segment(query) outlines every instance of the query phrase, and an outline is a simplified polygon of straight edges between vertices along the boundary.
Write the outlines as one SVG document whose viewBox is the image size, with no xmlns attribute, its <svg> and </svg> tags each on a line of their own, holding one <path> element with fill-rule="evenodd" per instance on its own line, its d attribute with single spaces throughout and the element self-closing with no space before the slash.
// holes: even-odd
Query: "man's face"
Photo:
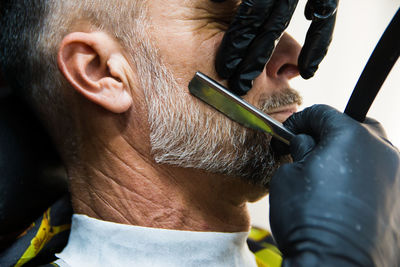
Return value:
<svg viewBox="0 0 400 267">
<path fill-rule="evenodd" d="M 147 32 L 150 43 L 143 45 L 140 53 L 136 52 L 134 56 L 140 56 L 142 64 L 138 64 L 139 78 L 146 97 L 149 112 L 152 152 L 157 162 L 192 168 L 197 168 L 216 173 L 220 173 L 242 178 L 266 186 L 274 169 L 289 158 L 276 158 L 271 151 L 269 144 L 271 138 L 262 133 L 247 129 L 231 121 L 189 94 L 187 86 L 196 71 L 201 71 L 218 80 L 214 67 L 214 59 L 220 42 L 239 1 L 226 1 L 222 3 L 214 3 L 208 0 L 173 0 L 167 1 L 155 0 L 149 1 L 148 12 L 149 28 Z M 268 68 L 254 81 L 253 88 L 244 98 L 254 105 L 269 113 L 278 120 L 283 121 L 294 111 L 301 100 L 298 94 L 288 86 L 288 80 L 297 74 L 295 64 L 299 50 L 298 44 L 285 35 L 272 58 L 270 64 L 280 65 Z"/>
</svg>

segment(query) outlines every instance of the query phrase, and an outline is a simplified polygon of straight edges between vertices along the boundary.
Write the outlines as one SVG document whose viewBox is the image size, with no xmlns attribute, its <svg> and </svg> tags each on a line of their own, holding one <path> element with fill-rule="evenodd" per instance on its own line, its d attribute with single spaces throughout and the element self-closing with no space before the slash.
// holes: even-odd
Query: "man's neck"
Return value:
<svg viewBox="0 0 400 267">
<path fill-rule="evenodd" d="M 85 214 L 91 217 L 113 222 L 150 227 L 181 230 L 231 232 L 248 231 L 250 222 L 246 204 L 249 199 L 256 198 L 263 194 L 262 189 L 248 184 L 236 178 L 206 173 L 198 170 L 178 168 L 156 164 L 147 154 L 146 149 L 136 148 L 128 144 L 123 137 L 113 138 L 113 143 L 99 149 L 96 154 L 84 159 L 79 168 L 74 168 L 69 171 L 72 202 L 75 213 Z M 113 147 L 118 149 L 113 151 Z"/>
</svg>

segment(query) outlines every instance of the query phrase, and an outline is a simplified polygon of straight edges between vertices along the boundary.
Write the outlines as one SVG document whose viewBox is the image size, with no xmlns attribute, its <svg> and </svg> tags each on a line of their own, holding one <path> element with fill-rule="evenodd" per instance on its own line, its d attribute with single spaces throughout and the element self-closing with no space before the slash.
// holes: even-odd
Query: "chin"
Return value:
<svg viewBox="0 0 400 267">
<path fill-rule="evenodd" d="M 269 191 L 270 182 L 274 175 L 277 169 L 284 164 L 293 162 L 290 155 L 277 156 L 272 152 L 271 153 L 273 159 L 266 162 L 262 162 L 259 167 L 254 167 L 252 173 L 247 177 L 242 177 L 249 182 L 257 188 L 260 188 L 266 195 Z"/>
<path fill-rule="evenodd" d="M 253 203 L 258 201 L 264 197 L 269 193 L 268 189 L 267 189 L 264 187 L 258 186 L 258 188 L 255 188 L 248 196 L 248 202 Z M 258 190 L 259 189 L 261 190 Z"/>
</svg>

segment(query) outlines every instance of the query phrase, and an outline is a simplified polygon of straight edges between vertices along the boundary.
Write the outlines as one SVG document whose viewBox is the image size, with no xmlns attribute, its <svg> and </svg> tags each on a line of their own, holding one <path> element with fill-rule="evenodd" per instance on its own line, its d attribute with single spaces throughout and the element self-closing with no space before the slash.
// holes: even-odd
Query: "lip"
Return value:
<svg viewBox="0 0 400 267">
<path fill-rule="evenodd" d="M 294 113 L 297 112 L 298 107 L 295 103 L 294 105 L 290 105 L 281 107 L 268 112 L 267 114 L 272 117 L 276 120 L 282 123 Z"/>
</svg>

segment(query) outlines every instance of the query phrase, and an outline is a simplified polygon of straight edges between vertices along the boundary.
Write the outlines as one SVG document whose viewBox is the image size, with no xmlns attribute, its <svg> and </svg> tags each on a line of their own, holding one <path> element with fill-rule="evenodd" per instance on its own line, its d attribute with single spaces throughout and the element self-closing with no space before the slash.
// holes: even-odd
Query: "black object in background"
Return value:
<svg viewBox="0 0 400 267">
<path fill-rule="evenodd" d="M 347 105 L 344 113 L 348 115 L 359 122 L 363 122 L 365 119 L 369 109 L 384 82 L 400 55 L 400 9 L 398 9 L 391 22 L 385 31 L 373 52 L 359 79 Z"/>
</svg>

